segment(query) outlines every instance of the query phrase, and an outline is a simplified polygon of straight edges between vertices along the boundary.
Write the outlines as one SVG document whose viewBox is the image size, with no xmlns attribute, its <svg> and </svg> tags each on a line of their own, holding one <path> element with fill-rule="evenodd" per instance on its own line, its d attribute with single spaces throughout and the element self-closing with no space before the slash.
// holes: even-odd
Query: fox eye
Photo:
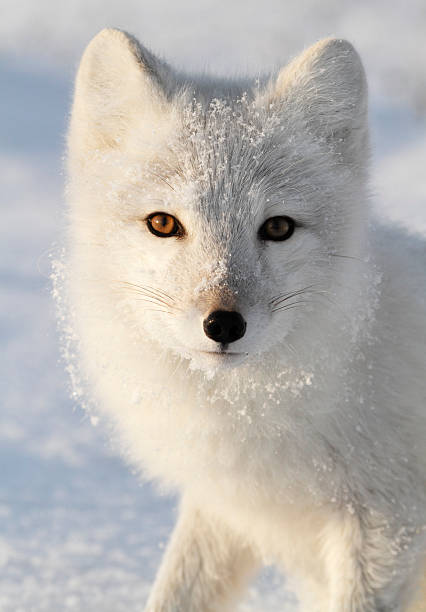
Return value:
<svg viewBox="0 0 426 612">
<path fill-rule="evenodd" d="M 147 226 L 150 232 L 155 235 L 160 237 L 183 236 L 184 232 L 183 228 L 177 219 L 173 216 L 169 214 L 161 212 L 156 212 L 148 216 L 146 220 Z"/>
<path fill-rule="evenodd" d="M 294 233 L 295 223 L 293 219 L 287 216 L 276 216 L 268 219 L 261 226 L 258 233 L 259 237 L 263 240 L 282 241 L 287 239 Z"/>
</svg>

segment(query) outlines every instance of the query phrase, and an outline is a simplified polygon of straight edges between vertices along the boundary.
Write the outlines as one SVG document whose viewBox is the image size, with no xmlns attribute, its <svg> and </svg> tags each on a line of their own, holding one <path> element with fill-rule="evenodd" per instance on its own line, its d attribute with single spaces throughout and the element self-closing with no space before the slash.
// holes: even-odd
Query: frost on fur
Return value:
<svg viewBox="0 0 426 612">
<path fill-rule="evenodd" d="M 418 247 L 398 234 L 370 225 L 368 209 L 368 145 L 366 80 L 359 57 L 348 42 L 331 39 L 318 42 L 271 79 L 260 84 L 200 79 L 178 74 L 121 31 L 104 30 L 88 45 L 78 72 L 69 137 L 69 241 L 59 273 L 70 316 L 64 317 L 66 337 L 71 338 L 71 376 L 92 400 L 95 410 L 110 426 L 126 458 L 144 474 L 183 494 L 181 516 L 148 605 L 149 612 L 225 610 L 258 563 L 273 561 L 306 585 L 306 610 L 364 612 L 407 609 L 419 577 L 425 543 L 425 468 L 424 295 Z M 230 343 L 216 341 L 206 334 L 203 323 L 211 312 L 238 312 L 246 324 L 244 333 Z M 276 242 L 261 239 L 259 229 L 266 220 L 277 217 L 294 220 L 294 231 L 288 240 Z M 156 213 L 171 216 L 185 229 L 180 237 L 158 237 L 149 230 L 148 218 Z"/>
</svg>

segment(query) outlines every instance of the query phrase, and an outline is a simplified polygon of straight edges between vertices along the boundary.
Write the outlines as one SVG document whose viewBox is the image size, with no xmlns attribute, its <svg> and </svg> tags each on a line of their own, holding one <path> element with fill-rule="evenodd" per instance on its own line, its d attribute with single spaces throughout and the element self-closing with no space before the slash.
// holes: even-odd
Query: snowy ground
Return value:
<svg viewBox="0 0 426 612">
<path fill-rule="evenodd" d="M 0 380 L 2 403 L 0 417 L 0 612 L 54 612 L 65 610 L 115 612 L 141 610 L 174 519 L 176 500 L 160 497 L 149 484 L 141 485 L 110 449 L 102 434 L 68 398 L 67 380 L 59 361 L 49 280 L 51 246 L 60 239 L 63 212 L 61 158 L 74 66 L 87 39 L 104 25 L 118 25 L 134 33 L 176 63 L 200 69 L 209 65 L 214 71 L 267 69 L 300 50 L 304 45 L 331 33 L 347 36 L 362 50 L 370 76 L 375 153 L 374 183 L 377 194 L 376 209 L 379 215 L 426 234 L 426 133 L 425 12 L 421 1 L 357 3 L 344 9 L 333 0 L 316 3 L 310 0 L 292 4 L 269 0 L 262 2 L 181 2 L 124 0 L 113 7 L 100 1 L 59 3 L 6 1 L 8 18 L 0 22 L 0 174 L 2 222 L 0 227 L 1 339 Z M 281 578 L 269 571 L 255 584 L 240 611 L 266 612 L 297 609 Z"/>
</svg>

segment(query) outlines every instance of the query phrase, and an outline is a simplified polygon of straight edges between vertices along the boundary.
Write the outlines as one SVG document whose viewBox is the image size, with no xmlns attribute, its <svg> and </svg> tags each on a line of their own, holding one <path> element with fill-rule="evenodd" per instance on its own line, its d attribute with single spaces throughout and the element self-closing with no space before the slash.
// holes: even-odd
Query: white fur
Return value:
<svg viewBox="0 0 426 612">
<path fill-rule="evenodd" d="M 368 144 L 366 83 L 361 63 L 350 43 L 329 38 L 312 46 L 273 79 L 254 85 L 177 75 L 122 31 L 104 30 L 89 44 L 79 68 L 69 136 L 69 182 L 70 224 L 67 269 L 71 324 L 98 413 L 107 416 L 126 457 L 145 474 L 182 493 L 181 515 L 146 609 L 150 612 L 202 612 L 228 609 L 242 586 L 262 562 L 276 562 L 294 579 L 304 611 L 313 612 L 406 611 L 419 585 L 425 553 L 426 314 L 424 273 L 425 247 L 413 239 L 368 223 Z M 203 317 L 216 308 L 238 309 L 247 321 L 247 334 L 232 345 L 237 357 L 212 354 L 216 344 L 203 333 Z M 288 241 L 262 244 L 256 232 L 265 219 L 278 214 L 295 218 L 300 225 Z M 187 230 L 184 239 L 160 239 L 149 232 L 143 218 L 157 210 L 175 215 Z M 302 293 L 286 301 L 292 308 L 271 312 L 271 299 L 303 289 Z"/>
</svg>

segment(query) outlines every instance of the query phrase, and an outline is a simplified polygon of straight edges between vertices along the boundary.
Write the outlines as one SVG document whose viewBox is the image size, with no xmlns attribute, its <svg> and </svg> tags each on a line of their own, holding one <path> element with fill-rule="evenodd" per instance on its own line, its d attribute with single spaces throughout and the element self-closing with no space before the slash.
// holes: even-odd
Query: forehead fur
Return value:
<svg viewBox="0 0 426 612">
<path fill-rule="evenodd" d="M 229 222 L 256 218 L 276 206 L 280 207 L 280 214 L 300 212 L 318 216 L 324 206 L 330 207 L 333 201 L 346 199 L 351 177 L 347 167 L 343 165 L 330 144 L 309 131 L 299 117 L 279 103 L 260 101 L 253 91 L 234 99 L 214 99 L 207 103 L 198 101 L 195 97 L 189 104 L 185 99 L 180 106 L 180 120 L 175 139 L 164 147 L 164 153 L 151 162 L 156 174 L 160 174 L 166 183 L 178 196 L 181 206 L 194 207 L 206 220 L 214 222 L 213 227 L 234 228 L 234 235 L 239 228 Z M 188 198 L 188 185 L 191 192 Z"/>
</svg>

